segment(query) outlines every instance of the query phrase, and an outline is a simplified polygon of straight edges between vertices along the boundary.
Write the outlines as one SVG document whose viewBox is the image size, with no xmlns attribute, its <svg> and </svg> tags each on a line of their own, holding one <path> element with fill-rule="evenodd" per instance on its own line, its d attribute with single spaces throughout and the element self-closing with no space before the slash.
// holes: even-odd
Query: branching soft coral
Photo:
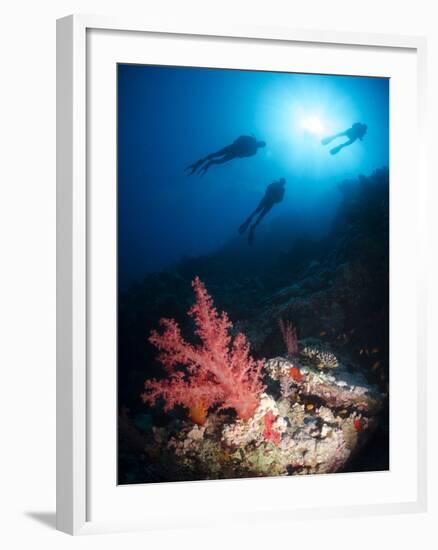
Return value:
<svg viewBox="0 0 438 550">
<path fill-rule="evenodd" d="M 292 358 L 298 354 L 298 341 L 296 328 L 292 324 L 290 321 L 284 321 L 280 317 L 279 321 L 279 325 L 281 332 L 287 351 L 288 357 Z"/>
<path fill-rule="evenodd" d="M 253 416 L 264 388 L 261 379 L 261 372 L 264 361 L 254 360 L 249 353 L 249 344 L 244 334 L 239 333 L 233 340 L 230 335 L 232 324 L 225 312 L 218 313 L 203 283 L 196 277 L 192 284 L 197 301 L 187 313 L 194 318 L 196 326 L 195 333 L 201 341 L 199 345 L 193 345 L 185 341 L 175 320 L 171 319 L 161 319 L 160 323 L 163 328 L 163 332 L 152 331 L 149 341 L 161 351 L 158 358 L 168 372 L 168 378 L 161 380 L 149 380 L 145 382 L 145 392 L 142 396 L 143 400 L 153 405 L 158 397 L 163 397 L 166 411 L 179 404 L 192 411 L 206 410 L 215 405 L 220 405 L 220 409 L 233 408 L 241 419 L 248 420 Z"/>
</svg>

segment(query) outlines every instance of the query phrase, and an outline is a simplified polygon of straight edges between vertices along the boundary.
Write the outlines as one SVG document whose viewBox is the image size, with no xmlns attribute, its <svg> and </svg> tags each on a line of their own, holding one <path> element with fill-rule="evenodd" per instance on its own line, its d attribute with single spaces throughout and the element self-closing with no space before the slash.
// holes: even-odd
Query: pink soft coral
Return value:
<svg viewBox="0 0 438 550">
<path fill-rule="evenodd" d="M 161 319 L 160 323 L 164 330 L 161 334 L 153 330 L 148 340 L 160 350 L 159 359 L 168 372 L 168 378 L 163 380 L 149 380 L 145 382 L 145 392 L 142 396 L 143 400 L 153 405 L 159 396 L 165 400 L 165 410 L 169 410 L 178 404 L 193 410 L 201 408 L 207 409 L 218 404 L 222 409 L 233 408 L 241 419 L 247 420 L 252 417 L 258 405 L 260 396 L 264 389 L 261 379 L 263 360 L 254 360 L 249 354 L 249 345 L 244 334 L 240 333 L 232 340 L 229 333 L 232 325 L 226 313 L 218 313 L 203 283 L 196 277 L 192 284 L 197 301 L 187 313 L 195 319 L 196 328 L 195 332 L 201 341 L 200 345 L 191 345 L 183 339 L 178 325 L 174 319 Z M 185 371 L 176 368 L 185 365 Z"/>
<path fill-rule="evenodd" d="M 280 317 L 279 321 L 279 325 L 284 342 L 287 350 L 287 354 L 290 359 L 298 354 L 298 341 L 296 328 L 292 324 L 290 321 L 284 321 Z"/>
</svg>

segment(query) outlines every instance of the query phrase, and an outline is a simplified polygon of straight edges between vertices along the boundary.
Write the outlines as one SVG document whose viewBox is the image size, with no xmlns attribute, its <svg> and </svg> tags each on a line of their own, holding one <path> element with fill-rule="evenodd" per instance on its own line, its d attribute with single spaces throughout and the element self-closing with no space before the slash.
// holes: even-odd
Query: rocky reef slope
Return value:
<svg viewBox="0 0 438 550">
<path fill-rule="evenodd" d="M 160 457 L 159 467 L 149 469 L 151 478 L 183 480 L 210 479 L 327 473 L 337 472 L 356 456 L 376 428 L 384 397 L 361 376 L 350 372 L 341 363 L 334 369 L 322 368 L 316 354 L 309 358 L 309 351 L 317 349 L 306 347 L 301 355 L 293 361 L 283 358 L 274 358 L 265 363 L 265 373 L 269 392 L 262 395 L 258 409 L 249 421 L 239 420 L 225 413 L 211 414 L 201 427 L 185 420 L 176 420 L 165 427 L 155 428 L 143 452 L 152 456 L 158 453 Z M 298 364 L 301 373 L 299 381 L 290 376 L 290 369 L 297 369 Z M 307 363 L 307 367 L 302 367 L 302 362 Z"/>
<path fill-rule="evenodd" d="M 279 475 L 388 468 L 387 398 L 389 390 L 388 362 L 389 344 L 389 179 L 387 169 L 382 169 L 367 177 L 343 182 L 338 186 L 343 197 L 329 233 L 318 241 L 298 237 L 289 252 L 266 258 L 242 258 L 231 244 L 209 256 L 186 260 L 165 272 L 150 275 L 120 295 L 119 326 L 119 407 L 119 477 L 121 483 L 280 474 Z M 235 445 L 239 439 L 239 421 L 222 415 L 210 415 L 206 424 L 200 427 L 190 423 L 179 409 L 166 414 L 160 408 L 146 409 L 139 397 L 146 377 L 164 375 L 146 338 L 162 314 L 182 321 L 191 303 L 190 281 L 198 275 L 206 284 L 218 307 L 226 311 L 235 322 L 235 329 L 246 334 L 257 358 L 267 358 L 264 370 L 267 389 L 261 405 L 264 414 L 255 415 L 253 428 L 246 426 L 244 432 L 253 436 L 245 444 Z M 298 358 L 288 359 L 278 322 L 282 318 L 297 327 L 300 344 Z M 297 362 L 302 378 L 289 375 Z M 183 334 L 189 334 L 192 328 L 189 322 L 181 326 Z M 267 411 L 272 411 L 272 423 L 268 427 L 265 420 Z"/>
</svg>

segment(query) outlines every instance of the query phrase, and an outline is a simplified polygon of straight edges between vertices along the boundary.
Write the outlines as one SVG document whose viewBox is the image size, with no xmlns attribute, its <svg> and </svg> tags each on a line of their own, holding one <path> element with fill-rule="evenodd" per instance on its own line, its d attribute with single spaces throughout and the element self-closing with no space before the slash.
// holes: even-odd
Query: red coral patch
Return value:
<svg viewBox="0 0 438 550">
<path fill-rule="evenodd" d="M 295 367 L 293 367 L 289 369 L 289 374 L 292 379 L 297 382 L 300 382 L 304 377 L 299 368 Z"/>
<path fill-rule="evenodd" d="M 264 417 L 264 422 L 265 428 L 263 432 L 263 435 L 266 440 L 272 441 L 275 445 L 279 445 L 281 438 L 281 433 L 273 429 L 273 425 L 276 419 L 272 411 L 268 411 Z"/>
</svg>

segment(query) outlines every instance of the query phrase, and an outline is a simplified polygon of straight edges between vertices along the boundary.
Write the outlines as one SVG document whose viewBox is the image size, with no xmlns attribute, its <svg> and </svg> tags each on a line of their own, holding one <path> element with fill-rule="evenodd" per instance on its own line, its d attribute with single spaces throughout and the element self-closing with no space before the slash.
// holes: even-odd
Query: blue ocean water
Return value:
<svg viewBox="0 0 438 550">
<path fill-rule="evenodd" d="M 158 272 L 184 259 L 212 253 L 225 246 L 241 247 L 242 254 L 261 255 L 276 248 L 286 251 L 299 235 L 318 237 L 326 232 L 341 197 L 338 184 L 344 180 L 370 174 L 376 169 L 389 166 L 389 80 L 381 78 L 261 72 L 215 69 L 130 65 L 120 64 L 118 68 L 118 264 L 120 288 L 125 288 L 152 272 Z M 184 168 L 198 159 L 231 143 L 241 135 L 253 135 L 267 145 L 250 158 L 239 158 L 212 168 L 202 177 L 197 174 L 188 176 Z M 245 238 L 238 235 L 238 228 L 260 201 L 268 184 L 281 177 L 287 180 L 284 200 L 273 207 L 257 229 L 256 241 L 250 249 Z M 368 129 L 363 141 L 358 140 L 335 155 L 328 153 L 332 145 L 323 146 L 320 139 L 350 128 L 356 122 L 366 123 Z"/>
</svg>

